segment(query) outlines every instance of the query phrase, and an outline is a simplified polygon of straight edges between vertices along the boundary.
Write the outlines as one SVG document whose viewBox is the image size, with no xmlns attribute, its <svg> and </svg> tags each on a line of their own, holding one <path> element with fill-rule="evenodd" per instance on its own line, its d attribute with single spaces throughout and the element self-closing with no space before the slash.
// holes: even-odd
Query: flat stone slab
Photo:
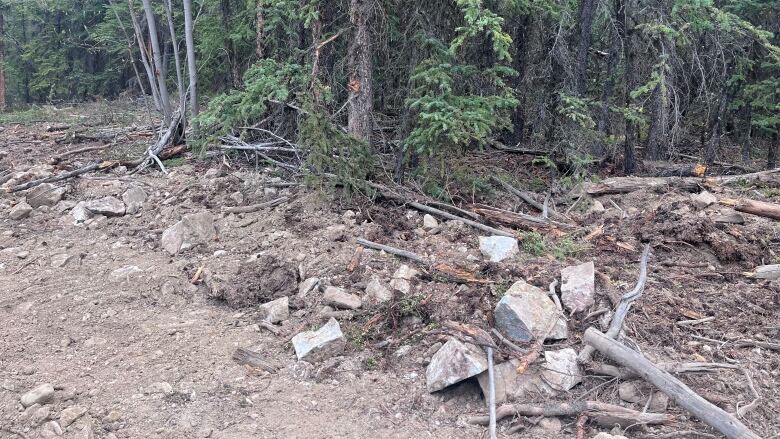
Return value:
<svg viewBox="0 0 780 439">
<path fill-rule="evenodd" d="M 285 296 L 263 304 L 259 306 L 260 318 L 271 323 L 279 323 L 289 318 L 289 297 Z"/>
<path fill-rule="evenodd" d="M 25 407 L 29 407 L 35 404 L 45 404 L 51 401 L 54 395 L 54 389 L 53 385 L 49 383 L 44 383 L 22 395 L 20 402 Z"/>
<path fill-rule="evenodd" d="M 561 270 L 561 299 L 565 308 L 572 313 L 583 312 L 595 304 L 595 270 L 593 261 L 578 265 L 567 267 Z"/>
<path fill-rule="evenodd" d="M 298 359 L 310 362 L 317 362 L 340 354 L 345 350 L 346 342 L 338 322 L 332 317 L 327 323 L 318 330 L 302 332 L 296 335 L 292 339 L 292 343 Z"/>
<path fill-rule="evenodd" d="M 353 310 L 362 307 L 362 301 L 359 296 L 349 293 L 342 289 L 334 286 L 330 286 L 325 289 L 323 296 L 323 301 L 326 305 L 330 305 L 336 308 L 347 309 Z"/>
<path fill-rule="evenodd" d="M 86 201 L 84 207 L 94 214 L 97 214 L 107 216 L 121 216 L 125 215 L 126 207 L 122 201 L 114 197 L 109 196 L 98 199 Z"/>
<path fill-rule="evenodd" d="M 452 338 L 443 345 L 433 356 L 426 370 L 426 383 L 428 391 L 432 393 L 479 374 L 488 369 L 485 352 L 476 346 L 462 342 L 456 339 Z"/>
<path fill-rule="evenodd" d="M 545 359 L 545 363 L 542 367 L 542 375 L 545 380 L 554 390 L 567 391 L 582 381 L 581 371 L 577 359 L 577 354 L 575 350 L 571 348 L 567 348 L 557 351 L 545 351 L 544 355 Z"/>
<path fill-rule="evenodd" d="M 496 263 L 515 256 L 519 253 L 518 241 L 514 238 L 502 236 L 491 236 L 487 237 L 479 237 L 479 248 L 484 257 L 490 261 Z"/>
</svg>

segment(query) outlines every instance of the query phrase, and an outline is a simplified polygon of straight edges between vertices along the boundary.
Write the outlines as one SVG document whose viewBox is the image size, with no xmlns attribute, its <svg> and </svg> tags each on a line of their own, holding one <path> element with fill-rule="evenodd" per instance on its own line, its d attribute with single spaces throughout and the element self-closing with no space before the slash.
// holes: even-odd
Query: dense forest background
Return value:
<svg viewBox="0 0 780 439">
<path fill-rule="evenodd" d="M 365 176 L 374 157 L 388 157 L 397 180 L 442 158 L 487 148 L 524 152 L 576 169 L 599 163 L 614 163 L 628 173 L 635 172 L 642 160 L 670 159 L 681 153 L 694 154 L 708 162 L 756 162 L 775 168 L 780 114 L 780 3 L 776 0 L 456 0 L 452 1 L 360 0 L 196 0 L 191 3 L 198 94 L 188 110 L 204 109 L 194 120 L 200 148 L 229 137 L 247 142 L 269 137 L 305 146 L 310 164 L 326 171 Z M 164 113 L 159 104 L 160 83 L 144 73 L 144 63 L 156 57 L 152 42 L 158 40 L 161 82 L 187 107 L 183 95 L 194 90 L 194 76 L 185 67 L 185 10 L 190 1 L 78 0 L 0 0 L 0 107 L 14 109 L 42 103 L 62 103 L 142 95 Z"/>
</svg>

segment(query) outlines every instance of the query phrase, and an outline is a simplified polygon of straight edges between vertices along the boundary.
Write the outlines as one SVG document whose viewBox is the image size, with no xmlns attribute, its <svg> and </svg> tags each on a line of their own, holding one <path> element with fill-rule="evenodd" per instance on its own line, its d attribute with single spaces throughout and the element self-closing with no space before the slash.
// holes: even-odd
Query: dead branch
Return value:
<svg viewBox="0 0 780 439">
<path fill-rule="evenodd" d="M 516 196 L 539 211 L 544 213 L 544 204 L 540 203 L 534 199 L 531 193 L 518 189 L 510 184 L 497 177 L 493 176 L 492 175 L 491 180 L 501 186 L 506 191 Z M 554 219 L 565 220 L 564 216 L 554 211 L 550 214 Z"/>
<path fill-rule="evenodd" d="M 638 281 L 634 289 L 623 296 L 613 316 L 606 334 L 610 338 L 617 338 L 622 328 L 624 321 L 633 302 L 639 298 L 643 293 L 647 278 L 647 267 L 650 248 L 650 244 L 645 244 L 640 261 L 640 272 Z M 593 348 L 589 346 L 585 346 L 578 356 L 578 362 L 584 364 L 589 362 L 593 353 Z"/>
<path fill-rule="evenodd" d="M 98 146 L 94 146 L 81 148 L 65 152 L 56 156 L 51 159 L 51 164 L 56 164 L 60 162 L 64 158 L 69 156 L 86 152 L 96 151 L 103 150 L 107 148 L 112 145 L 100 145 Z"/>
<path fill-rule="evenodd" d="M 673 417 L 667 414 L 645 413 L 628 408 L 596 401 L 578 401 L 570 403 L 540 404 L 525 404 L 504 405 L 498 408 L 496 414 L 497 420 L 515 416 L 542 416 L 546 417 L 559 416 L 578 416 L 584 413 L 600 425 L 611 427 L 618 425 L 625 427 L 635 425 L 643 425 L 664 424 L 672 421 Z M 470 424 L 487 425 L 489 421 L 489 416 L 474 416 L 467 420 Z"/>
<path fill-rule="evenodd" d="M 584 341 L 607 357 L 620 364 L 631 369 L 654 386 L 669 396 L 680 406 L 730 439 L 758 439 L 759 437 L 735 417 L 707 401 L 683 383 L 669 373 L 660 369 L 654 364 L 639 353 L 632 350 L 592 327 L 587 329 L 584 335 Z"/>
<path fill-rule="evenodd" d="M 6 192 L 12 193 L 32 188 L 41 184 L 55 182 L 64 180 L 97 170 L 102 170 L 107 169 L 117 164 L 117 162 L 109 161 L 98 162 L 67 172 L 17 185 L 6 189 Z"/>
<path fill-rule="evenodd" d="M 277 367 L 269 363 L 258 353 L 242 348 L 237 348 L 232 355 L 233 360 L 240 365 L 246 365 L 255 368 L 260 368 L 270 373 L 276 373 L 278 369 Z"/>
<path fill-rule="evenodd" d="M 707 373 L 714 372 L 721 369 L 738 369 L 737 366 L 725 363 L 688 362 L 682 363 L 674 362 L 672 363 L 660 363 L 656 365 L 659 369 L 672 374 L 677 375 L 688 373 Z M 587 367 L 593 374 L 610 376 L 624 380 L 628 379 L 639 378 L 638 374 L 629 369 L 603 363 L 589 363 Z"/>
<path fill-rule="evenodd" d="M 424 264 L 427 262 L 423 258 L 415 253 L 393 247 L 381 244 L 366 240 L 362 238 L 359 238 L 355 241 L 359 244 L 365 247 L 381 251 L 411 260 L 419 263 Z"/>
<path fill-rule="evenodd" d="M 637 177 L 633 176 L 609 178 L 597 184 L 591 185 L 585 188 L 585 192 L 593 196 L 613 194 L 624 194 L 643 189 L 658 190 L 666 190 L 673 188 L 688 191 L 695 191 L 701 186 L 715 186 L 719 184 L 727 185 L 740 181 L 763 181 L 765 177 L 780 173 L 780 168 L 769 170 L 744 174 L 703 178 L 693 177 Z"/>
<path fill-rule="evenodd" d="M 780 221 L 780 204 L 748 199 L 742 199 L 738 200 L 732 199 L 719 200 L 720 204 L 733 207 L 736 210 L 740 212 L 748 213 L 753 215 L 760 216 Z"/>
<path fill-rule="evenodd" d="M 224 213 L 232 213 L 236 214 L 241 213 L 249 213 L 258 211 L 265 208 L 274 207 L 278 205 L 282 204 L 288 201 L 290 197 L 283 196 L 267 202 L 246 206 L 236 206 L 232 207 L 224 208 Z"/>
</svg>

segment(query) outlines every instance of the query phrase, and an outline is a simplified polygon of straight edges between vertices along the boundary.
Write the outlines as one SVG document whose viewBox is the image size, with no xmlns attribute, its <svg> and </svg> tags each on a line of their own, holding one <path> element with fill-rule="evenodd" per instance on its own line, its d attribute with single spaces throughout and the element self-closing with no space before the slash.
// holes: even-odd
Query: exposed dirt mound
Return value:
<svg viewBox="0 0 780 439">
<path fill-rule="evenodd" d="M 293 295 L 297 290 L 298 281 L 297 270 L 294 264 L 285 262 L 270 254 L 252 256 L 248 260 L 235 264 L 239 267 L 235 269 L 227 267 L 227 273 L 209 274 L 206 279 L 206 284 L 209 291 L 208 296 L 215 299 L 223 300 L 232 306 L 244 306 L 260 304 L 280 297 Z"/>
</svg>

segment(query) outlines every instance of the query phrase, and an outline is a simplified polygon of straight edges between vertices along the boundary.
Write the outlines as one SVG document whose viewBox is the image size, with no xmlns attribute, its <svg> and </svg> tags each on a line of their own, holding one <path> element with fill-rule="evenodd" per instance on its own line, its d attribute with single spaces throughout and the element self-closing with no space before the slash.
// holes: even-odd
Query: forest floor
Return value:
<svg viewBox="0 0 780 439">
<path fill-rule="evenodd" d="M 168 160 L 168 176 L 156 170 L 129 176 L 117 168 L 54 184 L 67 189 L 61 201 L 52 207 L 37 207 L 25 219 L 11 219 L 8 212 L 26 196 L 24 192 L 0 194 L 0 438 L 22 437 L 111 438 L 320 438 L 409 437 L 464 438 L 484 437 L 486 428 L 466 423 L 467 416 L 485 414 L 485 401 L 474 379 L 433 394 L 426 390 L 426 366 L 445 336 L 437 325 L 449 319 L 488 328 L 494 306 L 507 286 L 520 278 L 544 289 L 566 266 L 594 260 L 598 295 L 593 309 L 608 308 L 635 284 L 642 242 L 652 243 L 647 289 L 631 310 L 625 326 L 628 339 L 653 361 L 701 361 L 733 364 L 741 368 L 681 376 L 681 380 L 731 413 L 755 399 L 743 371 L 751 377 L 760 401 L 741 420 L 765 439 L 780 435 L 780 351 L 733 343 L 741 339 L 775 344 L 780 338 L 780 284 L 744 276 L 757 265 L 776 263 L 780 234 L 778 222 L 745 214 L 743 224 L 715 222 L 717 216 L 732 213 L 717 205 L 697 209 L 688 191 L 645 191 L 598 197 L 603 209 L 585 195 L 568 214 L 576 229 L 521 234 L 520 255 L 499 263 L 485 263 L 478 247 L 478 231 L 456 221 L 441 221 L 437 229 L 423 229 L 423 214 L 404 206 L 319 191 L 272 170 L 255 168 L 252 162 L 187 158 Z M 355 238 L 365 238 L 459 266 L 492 284 L 461 284 L 423 271 L 402 303 L 338 314 L 348 345 L 343 355 L 315 364 L 297 361 L 289 338 L 323 323 L 320 298 L 291 300 L 291 313 L 275 335 L 259 325 L 258 304 L 283 295 L 295 298 L 301 280 L 313 277 L 361 296 L 373 277 L 387 285 L 404 260 L 366 249 L 357 259 Z M 103 158 L 138 154 L 152 138 L 139 128 L 100 152 L 76 154 L 53 166 L 50 158 L 65 151 L 104 143 L 88 139 L 75 146 L 55 125 L 85 123 L 75 108 L 39 119 L 6 124 L 0 128 L 0 171 L 14 172 L 17 183 L 86 164 L 99 153 Z M 161 248 L 161 233 L 187 213 L 212 212 L 219 238 L 172 256 Z M 78 225 L 69 211 L 76 202 L 121 195 L 133 186 L 149 195 L 137 213 L 114 217 L 96 217 Z M 581 385 L 552 397 L 529 397 L 529 402 L 596 400 L 642 409 L 642 404 L 620 401 L 618 380 L 585 373 Z M 673 425 L 617 430 L 627 437 L 658 437 L 676 431 L 699 431 L 676 437 L 720 437 L 671 401 L 665 411 L 675 417 Z M 574 438 L 576 418 L 562 418 L 560 426 L 530 418 L 518 433 L 507 435 L 511 422 L 500 423 L 499 437 Z M 582 347 L 581 335 L 590 325 L 604 330 L 603 315 L 586 319 L 580 314 L 569 317 L 569 337 L 544 348 Z M 775 187 L 740 185 L 715 189 L 716 197 L 780 200 Z M 239 346 L 260 353 L 276 372 L 239 365 L 231 357 Z M 24 409 L 19 397 L 44 382 L 55 386 L 53 400 Z M 248 213 L 226 213 L 224 207 L 260 203 L 284 196 L 289 199 L 276 207 Z M 522 157 L 508 157 L 518 182 L 534 180 Z M 513 210 L 527 207 L 507 194 L 496 193 L 492 204 Z M 137 124 L 139 119 L 117 119 L 105 112 L 101 127 Z M 577 192 L 555 200 L 561 214 L 579 199 Z M 588 438 L 610 428 L 588 424 Z"/>
</svg>

